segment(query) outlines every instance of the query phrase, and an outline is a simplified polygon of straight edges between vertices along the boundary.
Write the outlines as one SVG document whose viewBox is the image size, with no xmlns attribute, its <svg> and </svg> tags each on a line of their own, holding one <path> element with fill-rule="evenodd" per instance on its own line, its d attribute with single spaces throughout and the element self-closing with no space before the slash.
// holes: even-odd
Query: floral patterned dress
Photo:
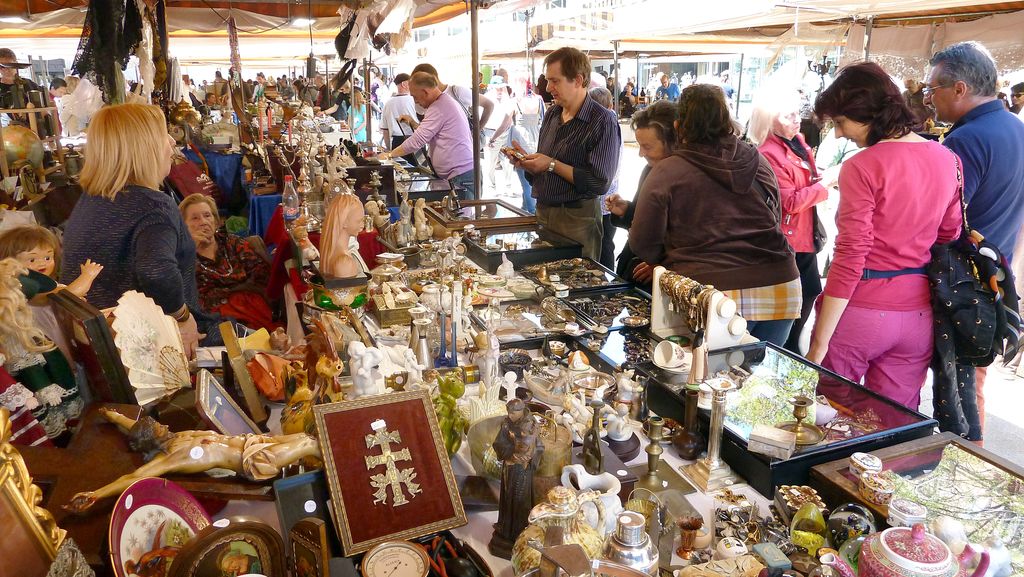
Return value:
<svg viewBox="0 0 1024 577">
<path fill-rule="evenodd" d="M 265 294 L 270 272 L 269 263 L 246 240 L 227 233 L 222 229 L 214 233 L 218 248 L 214 260 L 197 254 L 196 277 L 200 303 L 203 309 L 235 320 L 253 329 L 266 328 L 270 331 L 280 325 L 273 321 L 270 307 Z"/>
</svg>

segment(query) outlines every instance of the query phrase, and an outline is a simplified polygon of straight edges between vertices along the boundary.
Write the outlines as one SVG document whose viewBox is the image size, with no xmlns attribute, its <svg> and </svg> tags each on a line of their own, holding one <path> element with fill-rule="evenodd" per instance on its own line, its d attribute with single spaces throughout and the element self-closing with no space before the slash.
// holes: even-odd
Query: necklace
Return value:
<svg viewBox="0 0 1024 577">
<path fill-rule="evenodd" d="M 206 265 L 203 261 L 206 257 L 197 254 L 197 262 L 199 266 L 209 274 L 218 276 L 229 277 L 234 273 L 233 265 L 228 258 L 221 259 L 227 264 L 228 268 L 227 272 L 222 272 L 217 266 L 216 253 L 214 259 L 212 259 L 214 263 L 213 267 Z"/>
</svg>

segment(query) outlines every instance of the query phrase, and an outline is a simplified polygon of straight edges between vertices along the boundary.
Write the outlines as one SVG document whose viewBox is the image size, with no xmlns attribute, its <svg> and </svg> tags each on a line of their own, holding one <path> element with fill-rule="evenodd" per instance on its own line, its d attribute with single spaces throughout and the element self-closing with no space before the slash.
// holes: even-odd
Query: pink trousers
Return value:
<svg viewBox="0 0 1024 577">
<path fill-rule="evenodd" d="M 913 311 L 889 311 L 847 306 L 830 342 L 822 366 L 856 382 L 863 380 L 866 387 L 896 402 L 916 411 L 920 403 L 920 393 L 925 380 L 934 345 L 932 311 L 928 309 Z"/>
</svg>

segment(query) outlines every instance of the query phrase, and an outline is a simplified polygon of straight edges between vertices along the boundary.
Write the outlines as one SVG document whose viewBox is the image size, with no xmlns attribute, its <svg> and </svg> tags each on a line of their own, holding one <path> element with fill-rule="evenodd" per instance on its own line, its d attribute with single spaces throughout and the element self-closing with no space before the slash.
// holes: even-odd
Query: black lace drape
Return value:
<svg viewBox="0 0 1024 577">
<path fill-rule="evenodd" d="M 121 73 L 142 38 L 142 18 L 133 0 L 90 0 L 77 53 L 72 68 L 73 72 L 78 75 L 89 75 L 101 90 L 107 103 L 119 103 L 124 101 L 125 89 Z"/>
</svg>

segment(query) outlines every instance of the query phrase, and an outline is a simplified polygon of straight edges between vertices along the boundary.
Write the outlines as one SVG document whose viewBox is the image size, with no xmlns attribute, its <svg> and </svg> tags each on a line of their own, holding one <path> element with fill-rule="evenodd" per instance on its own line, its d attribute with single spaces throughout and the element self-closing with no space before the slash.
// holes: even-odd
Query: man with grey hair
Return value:
<svg viewBox="0 0 1024 577">
<path fill-rule="evenodd" d="M 932 67 L 923 88 L 925 104 L 935 109 L 937 120 L 953 123 L 942 142 L 960 157 L 963 169 L 963 190 L 967 205 L 967 220 L 972 229 L 976 229 L 995 245 L 1008 260 L 1012 260 L 1015 242 L 1024 217 L 1024 124 L 1005 108 L 998 96 L 996 63 L 984 46 L 975 42 L 965 42 L 952 45 L 934 54 L 930 61 Z M 967 389 L 976 375 L 976 395 L 980 423 L 970 423 L 969 440 L 981 440 L 984 427 L 984 396 L 983 389 L 986 368 L 958 366 L 958 381 Z"/>
</svg>

